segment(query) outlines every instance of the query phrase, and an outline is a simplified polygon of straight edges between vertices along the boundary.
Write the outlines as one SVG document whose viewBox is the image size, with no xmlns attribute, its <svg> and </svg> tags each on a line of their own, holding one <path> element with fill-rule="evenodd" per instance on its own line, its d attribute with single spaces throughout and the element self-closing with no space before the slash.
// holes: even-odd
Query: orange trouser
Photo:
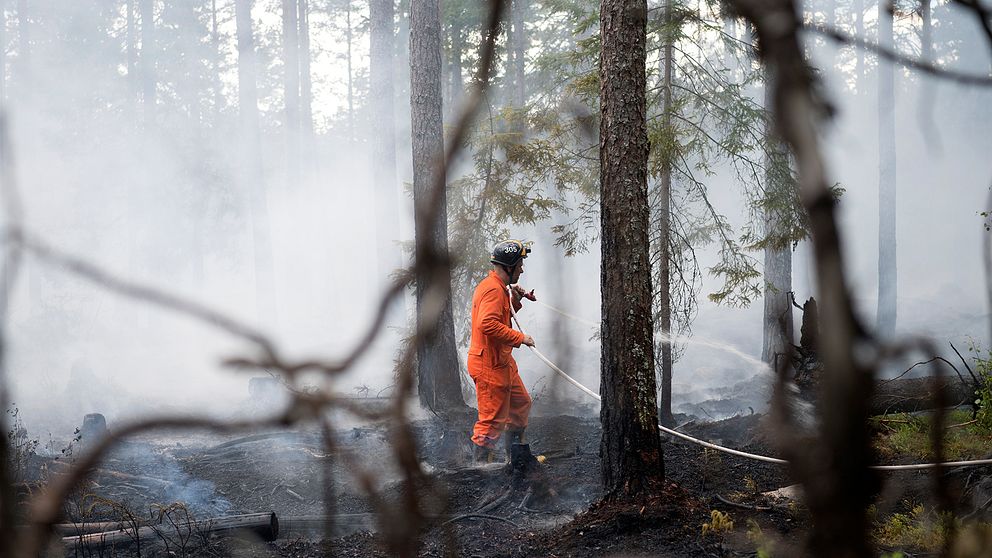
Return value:
<svg viewBox="0 0 992 558">
<path fill-rule="evenodd" d="M 478 401 L 478 420 L 474 426 L 472 440 L 476 445 L 494 447 L 500 436 L 504 430 L 523 430 L 527 425 L 532 401 L 517 371 L 513 369 L 501 370 L 497 369 L 474 375 Z"/>
</svg>

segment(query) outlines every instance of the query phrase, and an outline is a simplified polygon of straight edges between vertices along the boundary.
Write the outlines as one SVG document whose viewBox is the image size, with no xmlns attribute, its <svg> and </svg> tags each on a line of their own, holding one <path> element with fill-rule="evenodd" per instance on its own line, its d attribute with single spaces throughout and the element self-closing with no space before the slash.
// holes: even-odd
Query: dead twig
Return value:
<svg viewBox="0 0 992 558">
<path fill-rule="evenodd" d="M 492 501 L 484 505 L 478 509 L 475 513 L 483 513 L 488 512 L 495 509 L 506 501 L 511 496 L 513 492 L 512 488 L 508 488 L 503 494 Z"/>
<path fill-rule="evenodd" d="M 976 390 L 981 386 L 981 381 L 975 374 L 968 363 L 961 354 L 951 341 L 949 344 L 963 364 L 966 369 L 974 382 L 974 386 Z"/>
<path fill-rule="evenodd" d="M 939 78 L 963 84 L 987 87 L 992 86 L 992 76 L 967 73 L 941 67 L 930 62 L 906 56 L 889 47 L 878 44 L 857 36 L 846 33 L 838 29 L 811 22 L 807 22 L 802 25 L 803 29 L 831 39 L 841 44 L 849 44 L 876 54 L 880 57 L 907 68 L 917 70 Z"/>
<path fill-rule="evenodd" d="M 951 367 L 957 375 L 962 383 L 968 385 L 956 367 L 944 358 L 939 356 L 935 356 L 925 361 L 921 361 L 916 363 L 895 377 L 880 381 L 880 383 L 887 383 L 901 378 L 917 367 L 935 362 L 936 361 L 940 361 Z"/>
<path fill-rule="evenodd" d="M 716 494 L 715 497 L 721 502 L 728 505 L 744 509 L 752 510 L 757 511 L 770 511 L 774 508 L 767 506 L 760 506 L 756 504 L 746 504 L 734 502 L 726 498 L 719 494 Z"/>
</svg>

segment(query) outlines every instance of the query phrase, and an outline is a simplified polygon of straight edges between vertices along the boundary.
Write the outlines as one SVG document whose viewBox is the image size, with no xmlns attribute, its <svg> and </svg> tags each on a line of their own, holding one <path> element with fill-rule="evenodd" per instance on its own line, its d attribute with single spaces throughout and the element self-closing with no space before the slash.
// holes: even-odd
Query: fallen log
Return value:
<svg viewBox="0 0 992 558">
<path fill-rule="evenodd" d="M 133 533 L 134 525 L 128 521 L 95 521 L 93 522 L 65 523 L 54 525 L 54 531 L 64 538 L 69 537 L 75 538 L 81 535 L 114 531 L 127 531 Z M 143 519 L 137 521 L 137 526 L 142 527 L 160 523 L 156 520 L 154 521 Z"/>
<path fill-rule="evenodd" d="M 875 382 L 875 391 L 869 402 L 871 415 L 879 415 L 891 413 L 925 411 L 936 407 L 935 395 L 939 386 L 938 379 L 933 377 L 919 378 L 883 380 Z M 975 397 L 973 387 L 952 376 L 944 379 L 943 404 L 948 407 L 954 407 L 973 404 Z"/>
<path fill-rule="evenodd" d="M 371 513 L 347 513 L 332 515 L 288 516 L 280 519 L 280 532 L 288 536 L 301 535 L 312 535 L 323 536 L 329 533 L 333 536 L 341 536 L 350 534 L 356 531 L 375 530 L 375 515 Z"/>
<path fill-rule="evenodd" d="M 68 548 L 77 550 L 121 547 L 136 543 L 155 540 L 164 537 L 176 536 L 182 538 L 188 538 L 194 535 L 202 535 L 240 532 L 249 532 L 265 541 L 272 541 L 279 537 L 279 520 L 274 512 L 223 517 L 186 523 L 175 526 L 167 523 L 140 527 L 136 530 L 132 527 L 107 531 L 63 537 L 63 544 Z"/>
</svg>

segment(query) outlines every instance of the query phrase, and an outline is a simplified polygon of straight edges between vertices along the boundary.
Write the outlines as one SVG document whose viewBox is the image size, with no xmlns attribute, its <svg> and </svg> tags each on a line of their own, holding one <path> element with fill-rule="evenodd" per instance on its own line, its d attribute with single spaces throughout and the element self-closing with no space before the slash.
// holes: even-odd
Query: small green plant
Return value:
<svg viewBox="0 0 992 558">
<path fill-rule="evenodd" d="M 874 443 L 880 455 L 887 458 L 902 456 L 910 456 L 916 459 L 932 459 L 934 455 L 931 447 L 932 441 L 932 415 L 915 415 L 904 413 L 897 413 L 872 418 L 872 425 L 878 433 Z M 943 442 L 945 458 L 953 460 L 971 459 L 983 456 L 988 450 L 990 431 L 973 420 L 970 410 L 953 410 L 948 413 L 944 420 Z"/>
<path fill-rule="evenodd" d="M 702 525 L 701 533 L 704 537 L 708 535 L 719 535 L 733 530 L 734 526 L 733 522 L 729 514 L 716 510 L 712 510 L 710 514 L 710 521 Z"/>
<path fill-rule="evenodd" d="M 946 514 L 939 514 L 928 510 L 921 504 L 912 504 L 905 502 L 908 511 L 901 513 L 895 513 L 886 519 L 875 521 L 874 536 L 878 544 L 883 547 L 908 548 L 930 552 L 941 549 L 949 533 L 953 520 L 953 516 Z"/>
<path fill-rule="evenodd" d="M 977 387 L 975 404 L 977 408 L 975 418 L 983 429 L 992 431 L 992 352 L 984 349 L 973 343 L 967 349 L 973 354 L 975 371 L 979 382 Z"/>
</svg>

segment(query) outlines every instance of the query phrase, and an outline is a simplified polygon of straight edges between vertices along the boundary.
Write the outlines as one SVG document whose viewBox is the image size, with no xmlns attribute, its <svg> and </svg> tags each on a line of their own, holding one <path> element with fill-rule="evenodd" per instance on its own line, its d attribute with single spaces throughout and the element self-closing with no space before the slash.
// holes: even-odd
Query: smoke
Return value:
<svg viewBox="0 0 992 558">
<path fill-rule="evenodd" d="M 276 4 L 261 2 L 255 6 L 263 160 L 261 178 L 266 187 L 273 256 L 275 318 L 260 320 L 249 195 L 239 178 L 248 162 L 240 151 L 234 18 L 221 13 L 219 88 L 194 91 L 195 111 L 183 79 L 207 76 L 212 64 L 179 67 L 175 53 L 195 47 L 171 36 L 171 49 L 157 53 L 158 93 L 154 110 L 147 112 L 125 61 L 124 14 L 83 5 L 38 7 L 32 16 L 31 50 L 8 49 L 7 110 L 18 188 L 24 200 L 26 225 L 54 245 L 120 275 L 200 302 L 270 334 L 289 355 L 334 357 L 353 345 L 369 324 L 383 281 L 376 273 L 376 228 L 369 139 L 379 131 L 369 129 L 365 112 L 368 36 L 357 28 L 353 41 L 355 136 L 345 134 L 346 81 L 340 12 L 311 17 L 314 52 L 315 171 L 296 183 L 287 183 Z M 123 298 L 29 257 L 13 297 L 8 343 L 13 397 L 31 430 L 69 434 L 87 412 L 102 412 L 112 422 L 156 411 L 204 411 L 227 417 L 244 411 L 249 379 L 260 372 L 228 370 L 218 363 L 249 348 L 222 333 L 165 310 Z M 982 206 L 992 172 L 987 166 L 990 93 L 896 71 L 898 282 L 898 333 L 987 344 L 981 265 Z M 877 137 L 874 57 L 869 55 L 864 81 L 857 82 L 853 50 L 807 42 L 827 95 L 838 111 L 825 141 L 834 179 L 845 191 L 839 203 L 849 275 L 860 315 L 872 325 L 877 287 Z M 522 281 L 545 301 L 595 324 L 600 320 L 600 253 L 595 242 L 587 252 L 562 261 L 544 223 L 512 230 L 512 236 L 539 240 L 534 254 Z M 545 353 L 556 357 L 585 385 L 597 390 L 600 369 L 595 329 L 529 304 L 520 316 Z M 754 378 L 756 371 L 749 359 L 712 345 L 688 343 L 675 367 L 676 406 Z M 761 352 L 760 300 L 747 309 L 718 306 L 701 297 L 691 335 L 756 358 Z M 332 384 L 340 392 L 378 391 L 391 385 L 393 360 L 402 335 L 395 322 L 356 368 Z M 987 57 L 952 46 L 978 37 L 953 10 L 943 10 L 934 36 L 938 61 L 963 70 L 987 72 Z M 713 205 L 737 227 L 744 226 L 745 200 L 730 168 L 716 163 L 706 181 Z M 410 180 L 409 128 L 402 56 L 397 56 L 396 129 L 400 180 Z M 556 398 L 582 403 L 583 396 L 553 379 L 542 363 L 522 349 L 516 353 L 527 386 L 547 385 Z M 808 242 L 795 248 L 793 287 L 799 300 L 814 295 L 816 287 Z M 413 235 L 410 201 L 401 182 L 395 189 L 401 201 L 400 243 Z M 897 22 L 899 48 L 916 48 L 911 19 Z M 705 268 L 717 260 L 712 246 L 696 253 Z M 716 280 L 704 275 L 703 294 L 717 290 Z M 920 114 L 936 125 L 924 126 Z"/>
</svg>

